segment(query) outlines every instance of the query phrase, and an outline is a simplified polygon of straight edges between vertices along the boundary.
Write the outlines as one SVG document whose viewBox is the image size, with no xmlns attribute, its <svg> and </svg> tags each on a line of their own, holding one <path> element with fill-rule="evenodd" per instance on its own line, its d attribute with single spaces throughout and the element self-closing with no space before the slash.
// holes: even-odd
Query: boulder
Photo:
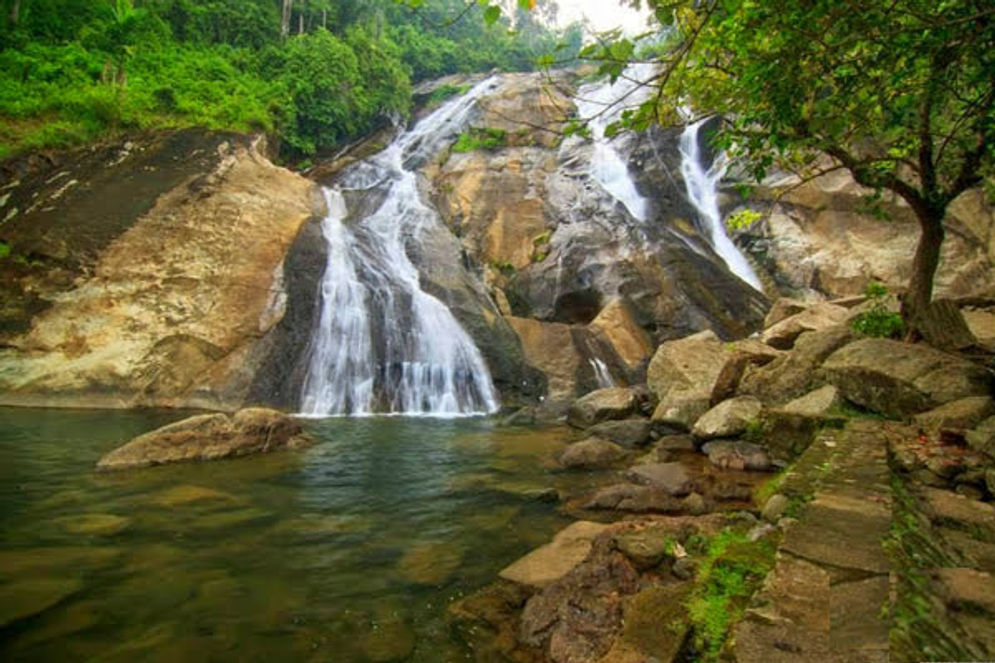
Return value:
<svg viewBox="0 0 995 663">
<path fill-rule="evenodd" d="M 639 401 L 634 390 L 627 388 L 613 387 L 594 391 L 573 402 L 568 410 L 567 421 L 570 425 L 580 428 L 588 428 L 602 421 L 624 419 L 635 413 L 639 405 Z"/>
<path fill-rule="evenodd" d="M 757 419 L 763 407 L 759 400 L 751 396 L 743 396 L 724 401 L 701 416 L 693 426 L 692 433 L 697 439 L 710 439 L 736 436 L 745 432 L 749 424 Z"/>
<path fill-rule="evenodd" d="M 713 406 L 736 395 L 739 385 L 749 366 L 765 366 L 784 354 L 784 353 L 753 339 L 746 339 L 733 343 L 732 348 L 732 353 L 721 370 L 711 391 L 710 404 Z"/>
<path fill-rule="evenodd" d="M 694 424 L 709 408 L 710 399 L 699 392 L 671 390 L 664 399 L 662 399 L 653 412 L 651 419 L 653 423 L 664 427 L 681 431 L 690 431 Z"/>
<path fill-rule="evenodd" d="M 545 587 L 562 578 L 584 561 L 590 553 L 593 539 L 610 526 L 604 524 L 586 521 L 577 521 L 555 535 L 551 542 L 533 551 L 511 564 L 499 573 L 501 578 L 527 586 L 537 588 Z"/>
<path fill-rule="evenodd" d="M 615 547 L 627 557 L 638 570 L 645 570 L 659 565 L 667 556 L 674 557 L 674 529 L 665 523 L 650 524 L 646 527 L 624 531 L 617 534 L 613 537 Z"/>
<path fill-rule="evenodd" d="M 785 412 L 815 417 L 825 415 L 831 410 L 842 403 L 838 389 L 832 385 L 826 385 L 784 405 L 781 409 Z"/>
<path fill-rule="evenodd" d="M 969 445 L 976 450 L 995 460 L 995 416 L 986 419 L 973 430 L 967 433 L 966 438 Z"/>
<path fill-rule="evenodd" d="M 874 411 L 890 416 L 905 417 L 966 397 L 988 395 L 991 390 L 991 379 L 985 369 L 971 362 L 923 345 L 914 345 L 891 340 L 870 338 L 857 341 L 837 350 L 824 362 L 822 370 L 827 380 L 839 388 L 845 398 Z"/>
<path fill-rule="evenodd" d="M 849 309 L 828 303 L 819 303 L 801 312 L 786 318 L 764 330 L 761 336 L 763 342 L 775 348 L 786 350 L 793 347 L 797 338 L 806 331 L 820 331 L 828 329 L 844 324 L 852 314 Z"/>
<path fill-rule="evenodd" d="M 946 603 L 957 610 L 970 609 L 991 615 L 995 615 L 995 578 L 989 573 L 968 568 L 942 568 L 934 570 L 934 576 L 940 585 L 942 594 Z"/>
<path fill-rule="evenodd" d="M 686 582 L 664 585 L 655 585 L 644 588 L 625 605 L 622 632 L 607 655 L 597 663 L 643 663 L 654 662 L 669 663 L 676 660 L 685 642 L 689 626 L 689 620 L 685 605 L 693 585 Z M 666 624 L 666 628 L 661 628 L 661 624 Z"/>
<path fill-rule="evenodd" d="M 708 455 L 709 460 L 713 465 L 725 469 L 765 471 L 771 469 L 771 460 L 766 450 L 758 445 L 742 441 L 729 441 L 723 440 L 706 443 L 702 448 L 702 452 Z"/>
<path fill-rule="evenodd" d="M 591 437 L 582 441 L 569 445 L 558 459 L 559 464 L 565 469 L 601 469 L 609 467 L 625 456 L 625 450 L 618 445 L 595 437 Z"/>
<path fill-rule="evenodd" d="M 638 368 L 651 356 L 653 348 L 650 337 L 636 322 L 631 309 L 622 298 L 613 298 L 604 307 L 595 319 L 590 323 L 590 327 L 601 332 L 614 348 L 619 357 L 624 361 L 630 370 Z"/>
<path fill-rule="evenodd" d="M 609 421 L 598 424 L 591 428 L 588 432 L 592 435 L 608 440 L 624 447 L 631 448 L 642 446 L 649 442 L 652 430 L 652 423 L 645 419 L 628 419 L 624 420 Z"/>
<path fill-rule="evenodd" d="M 770 328 L 784 320 L 803 312 L 810 307 L 811 304 L 795 299 L 782 297 L 778 299 L 773 303 L 764 320 L 764 328 Z"/>
<path fill-rule="evenodd" d="M 786 512 L 790 503 L 788 498 L 782 494 L 773 494 L 764 505 L 760 516 L 769 523 L 777 523 Z"/>
<path fill-rule="evenodd" d="M 995 414 L 995 402 L 990 396 L 977 396 L 956 400 L 915 416 L 914 420 L 917 424 L 932 430 L 946 429 L 951 430 L 966 430 L 974 428 L 987 418 Z"/>
<path fill-rule="evenodd" d="M 760 425 L 763 438 L 762 443 L 773 459 L 789 463 L 809 447 L 818 431 L 828 424 L 838 425 L 837 421 L 821 417 L 789 412 L 775 408 L 765 410 L 762 415 Z"/>
<path fill-rule="evenodd" d="M 619 483 L 597 490 L 582 506 L 584 509 L 613 511 L 642 514 L 651 513 L 676 514 L 688 512 L 693 514 L 692 505 L 687 503 L 687 498 L 681 499 L 673 496 L 664 490 L 645 485 L 637 485 L 630 483 Z"/>
<path fill-rule="evenodd" d="M 738 395 L 753 395 L 768 404 L 779 404 L 798 397 L 823 384 L 817 372 L 818 368 L 828 356 L 854 339 L 854 332 L 847 326 L 821 331 L 803 333 L 797 340 L 791 352 L 786 353 L 764 366 L 748 365 L 737 390 Z"/>
<path fill-rule="evenodd" d="M 298 422 L 281 412 L 260 408 L 251 408 L 237 412 L 231 419 L 222 413 L 194 416 L 141 435 L 104 456 L 97 463 L 97 470 L 116 470 L 183 462 L 212 460 L 236 457 L 279 450 L 300 448 L 310 442 Z"/>
<path fill-rule="evenodd" d="M 659 398 L 661 405 L 676 393 L 684 393 L 686 398 L 696 397 L 708 402 L 717 379 L 731 353 L 723 345 L 712 331 L 708 330 L 682 339 L 665 342 L 658 348 L 651 361 L 647 370 L 647 383 L 651 391 Z"/>
<path fill-rule="evenodd" d="M 640 465 L 630 469 L 626 474 L 626 478 L 638 484 L 645 485 L 664 492 L 672 496 L 679 497 L 689 494 L 693 489 L 693 481 L 686 467 L 677 461 L 668 463 L 656 463 Z"/>
</svg>

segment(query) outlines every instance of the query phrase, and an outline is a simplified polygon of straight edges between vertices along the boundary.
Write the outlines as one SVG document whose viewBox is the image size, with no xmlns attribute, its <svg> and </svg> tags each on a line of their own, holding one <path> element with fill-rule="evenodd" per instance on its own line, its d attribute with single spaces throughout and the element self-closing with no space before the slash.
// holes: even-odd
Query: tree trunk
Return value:
<svg viewBox="0 0 995 663">
<path fill-rule="evenodd" d="M 281 31 L 281 37 L 286 38 L 289 34 L 293 0 L 282 0 Z"/>
<path fill-rule="evenodd" d="M 19 15 L 21 0 L 14 0 L 10 13 L 10 23 L 16 26 L 19 21 Z"/>
<path fill-rule="evenodd" d="M 916 210 L 921 229 L 921 233 L 912 264 L 912 275 L 907 291 L 902 299 L 901 314 L 911 335 L 918 338 L 923 325 L 919 323 L 928 313 L 932 297 L 935 274 L 939 264 L 940 252 L 945 233 L 942 222 L 945 210 L 937 210 L 931 205 Z"/>
</svg>

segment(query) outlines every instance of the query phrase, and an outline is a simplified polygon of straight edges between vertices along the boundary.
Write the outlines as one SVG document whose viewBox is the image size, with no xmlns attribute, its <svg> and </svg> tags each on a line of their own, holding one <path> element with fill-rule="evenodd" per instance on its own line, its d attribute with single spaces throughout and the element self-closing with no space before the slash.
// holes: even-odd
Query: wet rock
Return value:
<svg viewBox="0 0 995 663">
<path fill-rule="evenodd" d="M 966 439 L 969 445 L 977 451 L 986 455 L 990 458 L 995 459 L 995 417 L 989 417 L 973 430 L 967 433 Z"/>
<path fill-rule="evenodd" d="M 650 421 L 643 419 L 628 419 L 619 421 L 610 421 L 597 424 L 588 431 L 591 435 L 607 440 L 628 448 L 643 446 L 649 442 L 652 429 L 652 425 Z"/>
<path fill-rule="evenodd" d="M 621 532 L 613 537 L 614 544 L 633 564 L 638 570 L 646 570 L 657 566 L 668 557 L 674 557 L 674 544 L 677 542 L 673 535 L 673 528 L 665 523 L 650 524 L 642 528 Z"/>
<path fill-rule="evenodd" d="M 674 514 L 688 512 L 688 505 L 685 501 L 671 495 L 663 490 L 644 485 L 637 485 L 629 483 L 622 483 L 613 485 L 600 489 L 588 500 L 583 505 L 583 509 L 615 511 L 640 514 L 655 513 Z"/>
<path fill-rule="evenodd" d="M 214 460 L 285 449 L 297 449 L 310 442 L 297 421 L 282 413 L 261 408 L 250 408 L 238 412 L 231 418 L 223 414 L 213 414 L 194 416 L 141 435 L 104 456 L 97 464 L 97 470 L 118 470 L 182 462 Z"/>
<path fill-rule="evenodd" d="M 106 568 L 118 562 L 121 556 L 121 549 L 106 547 L 75 547 L 54 547 L 26 548 L 0 551 L 0 579 L 11 581 L 30 575 L 41 575 L 47 577 L 54 577 L 63 574 L 69 575 Z"/>
<path fill-rule="evenodd" d="M 761 336 L 763 342 L 777 349 L 787 350 L 793 347 L 797 338 L 803 333 L 809 331 L 823 331 L 844 324 L 851 315 L 851 310 L 828 303 L 818 303 L 801 312 L 787 318 L 764 330 Z"/>
<path fill-rule="evenodd" d="M 897 417 L 909 416 L 965 397 L 989 395 L 991 389 L 989 376 L 983 368 L 973 363 L 923 345 L 915 345 L 884 339 L 863 339 L 850 344 L 833 353 L 824 363 L 822 369 L 828 381 L 838 387 L 845 398 L 876 412 Z"/>
<path fill-rule="evenodd" d="M 657 350 L 652 359 L 647 370 L 647 384 L 652 392 L 658 396 L 662 406 L 672 394 L 681 393 L 687 394 L 684 399 L 699 398 L 706 402 L 706 408 L 716 381 L 730 354 L 712 331 L 705 331 L 682 339 L 664 342 Z"/>
<path fill-rule="evenodd" d="M 38 578 L 20 579 L 0 585 L 0 627 L 5 627 L 18 621 L 41 613 L 77 593 L 83 588 L 83 583 L 77 578 L 68 577 L 64 578 Z"/>
<path fill-rule="evenodd" d="M 408 660 L 414 651 L 415 643 L 415 635 L 413 629 L 407 624 L 401 620 L 394 619 L 378 622 L 375 627 L 364 635 L 361 640 L 361 649 L 371 663 L 396 663 Z"/>
<path fill-rule="evenodd" d="M 575 401 L 570 407 L 567 418 L 568 424 L 580 428 L 588 428 L 602 421 L 624 419 L 636 412 L 639 402 L 636 394 L 632 389 L 615 387 L 597 390 L 586 395 Z"/>
<path fill-rule="evenodd" d="M 690 435 L 679 435 L 669 435 L 662 437 L 655 446 L 658 450 L 665 451 L 695 451 L 697 447 L 694 437 Z"/>
<path fill-rule="evenodd" d="M 692 433 L 696 438 L 704 440 L 725 437 L 731 437 L 744 433 L 750 423 L 755 421 L 759 415 L 763 406 L 759 400 L 750 396 L 744 396 L 725 401 L 714 407 L 699 418 L 692 429 Z"/>
<path fill-rule="evenodd" d="M 70 517 L 63 520 L 63 529 L 69 533 L 87 536 L 111 536 L 127 529 L 132 523 L 132 519 L 112 514 L 85 514 L 78 516 Z"/>
<path fill-rule="evenodd" d="M 463 551 L 457 546 L 447 542 L 427 542 L 416 544 L 407 550 L 398 563 L 398 570 L 404 579 L 415 584 L 429 586 L 439 586 L 445 584 L 460 566 L 463 560 Z"/>
<path fill-rule="evenodd" d="M 727 441 L 723 440 L 706 443 L 702 448 L 702 452 L 707 454 L 710 462 L 717 467 L 725 469 L 740 470 L 767 471 L 771 469 L 772 463 L 767 451 L 762 446 L 742 441 Z"/>
<path fill-rule="evenodd" d="M 748 366 L 736 392 L 740 395 L 753 395 L 767 404 L 780 404 L 800 396 L 825 383 L 816 372 L 828 356 L 854 339 L 854 332 L 847 326 L 820 331 L 803 333 L 797 340 L 792 350 L 764 366 Z"/>
<path fill-rule="evenodd" d="M 180 485 L 165 490 L 151 497 L 152 502 L 159 506 L 171 508 L 202 502 L 219 501 L 236 502 L 236 498 L 230 494 L 204 487 L 193 485 Z"/>
<path fill-rule="evenodd" d="M 693 488 L 693 481 L 686 467 L 677 461 L 668 463 L 657 463 L 639 466 L 631 469 L 626 473 L 626 477 L 635 483 L 648 486 L 653 489 L 660 490 L 672 496 L 677 497 L 689 494 Z"/>
<path fill-rule="evenodd" d="M 626 453 L 624 449 L 618 445 L 595 437 L 591 437 L 582 441 L 569 445 L 558 459 L 559 464 L 565 469 L 603 469 L 609 467 L 625 457 Z"/>
<path fill-rule="evenodd" d="M 522 607 L 535 590 L 513 582 L 500 580 L 465 598 L 449 604 L 447 618 L 448 623 L 455 636 L 470 648 L 479 660 L 489 660 L 540 661 L 540 651 L 527 649 L 517 638 L 517 623 Z"/>
<path fill-rule="evenodd" d="M 811 417 L 817 417 L 825 415 L 831 410 L 842 403 L 838 389 L 832 385 L 825 385 L 782 406 L 781 409 L 786 412 Z"/>
<path fill-rule="evenodd" d="M 769 523 L 777 523 L 785 513 L 789 505 L 789 500 L 785 495 L 779 494 L 775 494 L 770 497 L 764 505 L 760 516 Z"/>
<path fill-rule="evenodd" d="M 989 396 L 977 396 L 956 400 L 915 416 L 913 420 L 918 424 L 932 430 L 946 429 L 961 430 L 968 430 L 976 427 L 985 419 L 995 414 L 995 401 Z"/>
<path fill-rule="evenodd" d="M 523 407 L 508 415 L 502 422 L 502 426 L 527 426 L 534 425 L 537 420 L 536 408 L 532 407 Z"/>
<path fill-rule="evenodd" d="M 651 586 L 643 589 L 626 603 L 624 609 L 624 626 L 622 632 L 610 651 L 599 663 L 646 663 L 651 662 L 669 663 L 675 660 L 684 642 L 688 628 L 688 618 L 684 606 L 691 589 L 691 583 L 672 584 Z"/>
<path fill-rule="evenodd" d="M 608 528 L 608 525 L 586 521 L 578 521 L 556 534 L 551 542 L 531 552 L 502 570 L 499 575 L 503 579 L 531 587 L 540 588 L 559 580 L 584 561 L 590 552 L 593 539 Z"/>
</svg>

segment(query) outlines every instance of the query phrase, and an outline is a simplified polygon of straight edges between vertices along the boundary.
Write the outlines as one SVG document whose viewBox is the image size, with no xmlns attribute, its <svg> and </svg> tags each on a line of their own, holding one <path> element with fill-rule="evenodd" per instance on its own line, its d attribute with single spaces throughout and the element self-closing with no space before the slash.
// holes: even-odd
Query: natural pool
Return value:
<svg viewBox="0 0 995 663">
<path fill-rule="evenodd" d="M 317 442 L 311 449 L 235 460 L 99 474 L 91 470 L 98 457 L 135 435 L 184 416 L 176 412 L 109 412 L 0 409 L 0 661 L 331 661 L 342 663 L 407 659 L 421 663 L 468 660 L 470 656 L 450 636 L 444 615 L 448 602 L 491 581 L 502 567 L 544 541 L 569 521 L 541 494 L 552 486 L 587 480 L 552 473 L 544 467 L 549 454 L 565 445 L 568 433 L 562 429 L 500 428 L 490 421 L 389 418 L 312 420 L 304 423 Z"/>
</svg>

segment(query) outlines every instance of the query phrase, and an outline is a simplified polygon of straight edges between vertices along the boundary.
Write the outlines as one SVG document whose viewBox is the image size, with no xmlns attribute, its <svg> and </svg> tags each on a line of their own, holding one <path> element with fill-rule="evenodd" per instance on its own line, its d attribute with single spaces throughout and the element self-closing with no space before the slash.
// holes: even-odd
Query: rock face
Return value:
<svg viewBox="0 0 995 663">
<path fill-rule="evenodd" d="M 105 471 L 127 469 L 181 462 L 202 461 L 236 457 L 285 449 L 299 448 L 310 442 L 298 423 L 282 413 L 261 408 L 249 408 L 237 412 L 231 417 L 224 414 L 208 414 L 191 417 L 144 434 L 109 453 L 99 460 L 96 469 Z"/>
<path fill-rule="evenodd" d="M 922 345 L 912 345 L 884 339 L 864 339 L 846 346 L 832 354 L 823 365 L 823 372 L 848 400 L 883 414 L 900 417 L 915 414 L 965 397 L 989 395 L 991 391 L 990 377 L 982 367 L 967 361 Z"/>
<path fill-rule="evenodd" d="M 16 251 L 34 256 L 45 278 L 30 273 L 5 275 L 5 283 L 20 289 L 20 313 L 9 307 L 0 360 L 0 403 L 23 405 L 124 407 L 143 406 L 180 406 L 233 409 L 244 403 L 265 349 L 266 337 L 286 311 L 283 259 L 305 221 L 318 210 L 313 183 L 267 161 L 260 142 L 236 136 L 191 131 L 169 134 L 107 154 L 98 152 L 82 158 L 76 166 L 60 165 L 41 172 L 13 189 L 12 201 L 34 189 L 38 203 L 22 209 L 5 224 L 5 238 Z M 44 185 L 48 177 L 63 187 Z"/>
</svg>

